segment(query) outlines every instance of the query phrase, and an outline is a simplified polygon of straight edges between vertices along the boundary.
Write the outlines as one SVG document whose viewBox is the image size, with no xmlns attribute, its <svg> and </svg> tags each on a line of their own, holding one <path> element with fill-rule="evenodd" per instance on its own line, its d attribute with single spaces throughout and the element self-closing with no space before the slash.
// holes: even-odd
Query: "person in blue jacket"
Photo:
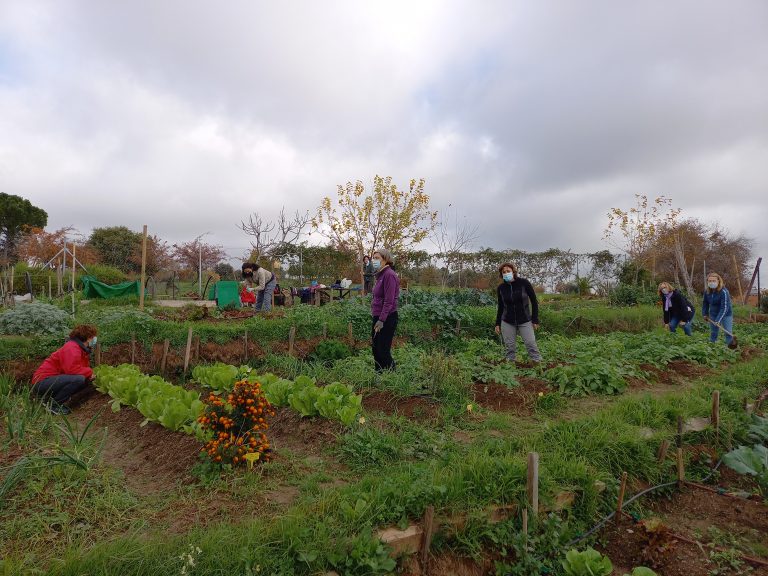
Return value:
<svg viewBox="0 0 768 576">
<path fill-rule="evenodd" d="M 707 279 L 707 286 L 703 298 L 702 313 L 704 320 L 709 322 L 711 330 L 710 335 L 710 342 L 716 342 L 718 338 L 721 326 L 726 331 L 725 336 L 725 344 L 730 345 L 733 340 L 733 310 L 731 298 L 722 278 L 719 274 L 713 272 L 708 274 Z"/>
</svg>

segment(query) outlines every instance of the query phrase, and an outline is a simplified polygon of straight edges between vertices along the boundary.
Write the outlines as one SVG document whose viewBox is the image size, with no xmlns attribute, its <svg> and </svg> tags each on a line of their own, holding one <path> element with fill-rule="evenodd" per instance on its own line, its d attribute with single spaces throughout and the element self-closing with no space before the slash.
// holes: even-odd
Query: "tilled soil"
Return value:
<svg viewBox="0 0 768 576">
<path fill-rule="evenodd" d="M 483 407 L 497 411 L 504 411 L 523 416 L 530 415 L 534 412 L 536 401 L 540 394 L 546 394 L 552 391 L 551 385 L 547 381 L 529 377 L 519 377 L 519 386 L 511 387 L 495 383 L 484 383 L 478 382 L 472 385 L 473 400 Z"/>
<path fill-rule="evenodd" d="M 437 419 L 440 409 L 440 403 L 432 398 L 415 396 L 399 397 L 387 391 L 374 390 L 363 394 L 363 407 L 370 412 L 381 412 L 388 415 L 402 415 L 409 419 L 417 421 L 429 421 Z"/>
<path fill-rule="evenodd" d="M 750 555 L 748 543 L 755 544 L 764 550 L 768 547 L 768 506 L 760 502 L 721 495 L 687 485 L 682 491 L 669 497 L 649 502 L 649 514 L 659 519 L 668 530 L 684 539 L 665 537 L 661 540 L 669 549 L 664 553 L 654 552 L 642 527 L 624 516 L 620 522 L 611 524 L 602 532 L 601 551 L 609 556 L 614 564 L 614 574 L 621 575 L 631 572 L 632 567 L 641 566 L 651 567 L 661 576 L 708 576 L 719 567 L 711 555 L 715 550 L 714 546 L 722 546 L 723 542 L 712 542 L 712 534 L 724 534 L 738 542 L 740 547 Z M 768 566 L 746 562 L 744 567 L 751 567 L 753 576 L 768 575 Z M 741 572 L 718 572 L 723 574 L 740 573 Z M 760 558 L 767 562 L 768 558 Z"/>
</svg>

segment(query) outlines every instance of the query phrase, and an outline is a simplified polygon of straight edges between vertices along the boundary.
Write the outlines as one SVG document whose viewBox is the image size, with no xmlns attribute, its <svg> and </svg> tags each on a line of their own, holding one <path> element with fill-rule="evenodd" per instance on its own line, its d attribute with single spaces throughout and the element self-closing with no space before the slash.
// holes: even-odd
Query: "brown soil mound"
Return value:
<svg viewBox="0 0 768 576">
<path fill-rule="evenodd" d="M 520 386 L 512 387 L 494 383 L 475 383 L 472 387 L 474 401 L 484 407 L 492 410 L 509 412 L 519 415 L 529 415 L 533 413 L 539 393 L 545 394 L 552 391 L 551 385 L 547 382 L 539 379 L 527 377 L 519 377 Z"/>
<path fill-rule="evenodd" d="M 719 495 L 695 488 L 687 488 L 672 497 L 650 502 L 651 514 L 659 518 L 671 532 L 693 542 L 672 538 L 667 539 L 673 548 L 665 555 L 652 555 L 642 528 L 624 517 L 618 524 L 612 524 L 603 531 L 601 540 L 604 544 L 601 550 L 611 558 L 615 567 L 614 574 L 629 573 L 634 566 L 657 564 L 654 568 L 659 574 L 666 576 L 709 576 L 717 566 L 710 559 L 711 548 L 708 533 L 711 527 L 738 538 L 742 538 L 763 545 L 768 545 L 768 507 L 762 503 Z M 768 567 L 755 564 L 750 574 L 768 576 Z"/>
<path fill-rule="evenodd" d="M 439 412 L 440 406 L 436 400 L 430 398 L 410 396 L 408 397 L 399 397 L 387 391 L 381 391 L 377 390 L 366 393 L 363 398 L 363 407 L 370 412 L 380 412 L 390 415 L 402 415 L 409 419 L 421 421 L 426 420 L 433 420 L 437 418 Z"/>
<path fill-rule="evenodd" d="M 270 427 L 267 433 L 272 448 L 275 452 L 276 459 L 280 457 L 281 450 L 286 449 L 292 452 L 305 455 L 318 455 L 326 448 L 336 444 L 338 436 L 343 432 L 344 428 L 342 424 L 321 417 L 303 418 L 295 411 L 289 408 L 281 408 L 276 410 L 275 416 L 270 419 Z"/>
<path fill-rule="evenodd" d="M 144 418 L 137 410 L 123 406 L 119 412 L 112 412 L 107 396 L 96 392 L 77 406 L 73 406 L 72 418 L 83 428 L 92 417 L 101 411 L 89 434 L 101 437 L 107 429 L 107 436 L 103 454 L 104 462 L 123 471 L 129 487 L 141 493 L 157 492 L 180 483 L 193 482 L 189 469 L 197 462 L 201 445 L 194 437 L 166 429 L 155 423 L 140 426 Z"/>
</svg>

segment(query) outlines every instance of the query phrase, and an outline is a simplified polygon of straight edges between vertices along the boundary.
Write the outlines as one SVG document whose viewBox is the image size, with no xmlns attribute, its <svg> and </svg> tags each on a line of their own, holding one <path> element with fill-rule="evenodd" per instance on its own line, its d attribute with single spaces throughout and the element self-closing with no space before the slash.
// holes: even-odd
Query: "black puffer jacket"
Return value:
<svg viewBox="0 0 768 576">
<path fill-rule="evenodd" d="M 691 303 L 687 300 L 679 290 L 675 289 L 672 293 L 670 308 L 663 311 L 664 324 L 669 324 L 671 318 L 676 318 L 680 321 L 687 322 L 691 320 L 695 313 L 695 309 Z M 662 301 L 662 309 L 664 309 L 666 300 L 666 296 L 660 293 Z"/>
<path fill-rule="evenodd" d="M 520 325 L 530 321 L 535 324 L 539 324 L 538 313 L 538 302 L 536 294 L 530 282 L 522 277 L 510 282 L 504 282 L 498 286 L 497 291 L 498 306 L 497 310 L 496 325 L 500 326 L 502 320 L 513 325 Z"/>
</svg>

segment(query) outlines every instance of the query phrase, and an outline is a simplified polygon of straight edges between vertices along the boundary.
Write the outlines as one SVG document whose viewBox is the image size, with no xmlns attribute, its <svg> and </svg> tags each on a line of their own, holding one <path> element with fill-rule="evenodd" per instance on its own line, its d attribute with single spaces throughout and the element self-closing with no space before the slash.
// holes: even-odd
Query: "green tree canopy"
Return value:
<svg viewBox="0 0 768 576">
<path fill-rule="evenodd" d="M 26 229 L 30 227 L 44 228 L 47 224 L 47 212 L 33 205 L 30 201 L 18 196 L 0 192 L 0 247 L 2 251 L 2 257 L 4 264 L 15 262 L 17 242 Z"/>
</svg>

